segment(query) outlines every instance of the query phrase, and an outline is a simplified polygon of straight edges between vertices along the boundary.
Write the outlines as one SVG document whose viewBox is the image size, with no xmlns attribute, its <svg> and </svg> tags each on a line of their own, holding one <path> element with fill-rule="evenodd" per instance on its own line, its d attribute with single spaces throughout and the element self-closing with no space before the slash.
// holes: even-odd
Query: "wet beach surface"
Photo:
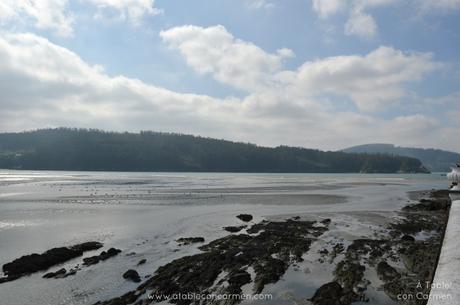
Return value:
<svg viewBox="0 0 460 305">
<path fill-rule="evenodd" d="M 147 281 L 154 282 L 155 270 L 184 257 L 214 252 L 209 246 L 214 241 L 230 236 L 257 236 L 256 226 L 278 223 L 282 232 L 295 221 L 304 227 L 310 241 L 308 247 L 297 249 L 297 258 L 283 258 L 283 267 L 274 278 L 267 277 L 261 292 L 273 294 L 274 299 L 270 301 L 243 301 L 248 304 L 306 304 L 319 288 L 337 278 L 337 266 L 340 262 L 351 263 L 347 249 L 355 240 L 365 240 L 360 247 L 372 240 L 384 240 L 391 232 L 390 225 L 406 218 L 401 213 L 401 208 L 410 203 L 417 203 L 417 198 L 407 192 L 446 187 L 445 178 L 438 175 L 294 175 L 147 173 L 106 173 L 1 171 L 0 179 L 0 265 L 6 264 L 24 255 L 44 252 L 50 249 L 92 241 L 103 242 L 103 248 L 83 253 L 82 257 L 75 258 L 48 269 L 0 285 L 0 294 L 5 304 L 90 304 L 115 298 L 134 290 Z M 366 287 L 365 295 L 373 304 L 396 304 L 385 290 L 386 280 L 382 281 L 372 268 L 366 268 L 361 279 L 354 284 Z M 245 265 L 239 265 L 237 280 L 230 280 L 244 293 L 254 293 L 258 265 L 261 255 L 257 254 Z M 97 256 L 111 248 L 120 249 L 120 253 L 98 263 L 83 266 L 83 259 Z M 438 234 L 434 230 L 424 229 L 411 233 L 415 240 L 427 241 Z M 58 271 L 63 268 L 69 270 L 79 268 L 74 275 L 60 278 L 42 278 L 46 273 Z M 135 270 L 140 276 L 141 284 L 123 277 L 127 270 Z M 176 241 L 184 237 L 204 237 L 204 242 L 181 244 Z M 243 212 L 254 216 L 249 223 L 235 217 Z M 279 260 L 286 249 L 276 247 L 271 254 Z M 388 259 L 388 264 L 404 276 L 402 266 Z M 222 227 L 245 227 L 232 235 Z M 255 240 L 254 249 L 260 241 L 272 244 L 270 240 Z M 224 247 L 235 248 L 234 240 Z M 327 225 L 320 223 L 326 219 L 332 219 Z M 385 264 L 380 269 L 391 273 Z M 400 253 L 393 244 L 394 255 Z M 220 281 L 226 275 L 218 273 Z M 359 262 L 369 258 L 360 257 Z M 373 264 L 376 268 L 380 261 Z"/>
</svg>

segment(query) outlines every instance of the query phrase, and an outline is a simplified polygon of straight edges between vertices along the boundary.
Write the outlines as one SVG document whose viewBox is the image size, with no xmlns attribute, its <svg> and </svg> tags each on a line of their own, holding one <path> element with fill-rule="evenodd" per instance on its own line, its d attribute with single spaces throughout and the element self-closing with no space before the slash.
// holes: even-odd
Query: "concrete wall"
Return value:
<svg viewBox="0 0 460 305">
<path fill-rule="evenodd" d="M 428 305 L 460 305 L 460 194 L 451 196 L 453 201 L 451 208 L 446 232 L 441 251 L 439 262 L 436 270 L 432 288 Z"/>
</svg>

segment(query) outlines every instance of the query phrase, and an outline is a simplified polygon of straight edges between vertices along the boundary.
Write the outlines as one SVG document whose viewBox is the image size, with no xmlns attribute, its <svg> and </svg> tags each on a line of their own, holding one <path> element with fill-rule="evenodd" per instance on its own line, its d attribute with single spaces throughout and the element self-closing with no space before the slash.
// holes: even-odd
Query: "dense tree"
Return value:
<svg viewBox="0 0 460 305">
<path fill-rule="evenodd" d="M 238 143 L 222 140 L 178 134 L 145 131 L 138 133 L 120 133 L 89 129 L 78 129 L 61 128 L 57 129 L 46 129 L 28 132 L 0 134 L 0 168 L 15 169 L 74 170 L 155 171 L 240 172 L 343 172 L 391 173 L 400 172 L 426 172 L 418 159 L 385 155 L 358 154 L 339 152 L 325 152 L 317 150 L 282 146 L 274 148 L 262 147 L 246 143 Z"/>
<path fill-rule="evenodd" d="M 405 156 L 419 159 L 428 170 L 435 172 L 448 172 L 453 164 L 460 162 L 460 154 L 458 153 L 446 151 L 438 149 L 426 149 L 418 148 L 400 147 L 389 144 L 367 144 L 365 145 L 355 146 L 344 150 L 344 152 L 354 153 L 383 154 L 395 156 Z"/>
</svg>

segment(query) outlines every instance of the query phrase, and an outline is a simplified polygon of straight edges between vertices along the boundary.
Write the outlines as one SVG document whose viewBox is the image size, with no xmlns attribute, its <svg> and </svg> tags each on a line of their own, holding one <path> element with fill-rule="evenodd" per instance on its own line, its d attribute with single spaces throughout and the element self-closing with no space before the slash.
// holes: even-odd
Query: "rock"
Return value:
<svg viewBox="0 0 460 305">
<path fill-rule="evenodd" d="M 343 289 L 339 283 L 335 282 L 331 282 L 323 285 L 318 289 L 310 300 L 314 305 L 340 305 L 344 304 L 340 301 Z"/>
<path fill-rule="evenodd" d="M 413 242 L 415 241 L 415 238 L 413 236 L 409 235 L 405 235 L 401 237 L 401 239 L 402 241 Z"/>
<path fill-rule="evenodd" d="M 87 252 L 86 251 L 96 250 L 102 247 L 103 247 L 103 245 L 102 243 L 93 241 L 94 242 L 87 242 L 75 245 L 70 248 L 77 251 Z"/>
<path fill-rule="evenodd" d="M 53 248 L 41 254 L 32 254 L 23 256 L 9 263 L 3 265 L 2 269 L 5 275 L 15 279 L 24 275 L 47 269 L 53 266 L 67 261 L 82 255 L 86 251 L 94 250 L 102 247 L 102 244 L 98 242 L 87 242 L 85 243 L 79 244 L 69 247 L 63 247 Z"/>
<path fill-rule="evenodd" d="M 223 228 L 225 229 L 223 230 L 229 231 L 227 232 L 235 233 L 240 231 L 245 228 L 247 227 L 245 226 L 228 226 Z"/>
<path fill-rule="evenodd" d="M 115 256 L 121 252 L 121 249 L 111 248 L 106 252 L 107 251 L 102 251 L 99 255 L 88 257 L 83 259 L 83 265 L 90 266 L 88 265 L 93 265 L 112 257 Z"/>
<path fill-rule="evenodd" d="M 331 219 L 328 218 L 321 221 L 321 223 L 325 225 L 329 225 L 331 223 Z"/>
<path fill-rule="evenodd" d="M 446 211 L 450 208 L 451 201 L 448 190 L 432 190 L 429 195 L 429 198 L 423 198 L 419 200 L 419 204 L 406 205 L 403 209 L 403 211 L 442 211 L 442 210 Z"/>
<path fill-rule="evenodd" d="M 136 282 L 136 283 L 141 281 L 140 277 L 137 271 L 133 270 L 134 269 L 130 269 L 123 274 L 123 278 L 124 278 L 128 280 L 132 280 L 130 281 Z"/>
<path fill-rule="evenodd" d="M 66 272 L 67 272 L 65 268 L 62 268 L 55 272 L 50 272 L 43 275 L 43 278 L 61 278 L 65 276 Z"/>
<path fill-rule="evenodd" d="M 141 259 L 138 263 L 137 265 L 139 265 L 137 266 L 141 265 L 145 264 L 147 260 L 145 259 Z"/>
<path fill-rule="evenodd" d="M 195 243 L 202 243 L 206 240 L 202 237 L 188 237 L 186 238 L 180 238 L 177 240 L 175 241 L 177 242 L 181 245 L 187 245 Z"/>
<path fill-rule="evenodd" d="M 396 278 L 400 277 L 400 275 L 395 268 L 394 268 L 384 261 L 381 261 L 377 266 L 377 273 L 380 278 L 384 281 L 390 281 Z"/>
<path fill-rule="evenodd" d="M 276 283 L 282 276 L 286 271 L 289 265 L 285 261 L 278 259 L 267 257 L 262 264 L 257 263 L 254 267 L 256 274 L 254 286 L 255 293 L 261 293 L 266 285 L 272 283 Z"/>
<path fill-rule="evenodd" d="M 93 256 L 91 257 L 83 258 L 83 265 L 90 266 L 88 265 L 93 265 L 99 263 L 100 259 L 99 260 L 99 256 Z"/>
<path fill-rule="evenodd" d="M 0 278 L 0 284 L 3 283 L 15 280 L 21 277 L 18 274 L 17 276 L 13 276 L 3 277 Z"/>
<path fill-rule="evenodd" d="M 319 223 L 312 221 L 297 221 L 289 219 L 285 221 L 263 221 L 253 225 L 247 229 L 248 234 L 232 234 L 215 240 L 198 248 L 203 252 L 176 259 L 165 265 L 159 267 L 151 277 L 135 289 L 117 298 L 97 303 L 101 305 L 127 304 L 143 302 L 137 299 L 148 290 L 159 297 L 169 296 L 186 293 L 197 293 L 238 294 L 242 293 L 241 286 L 254 281 L 254 293 L 261 293 L 265 286 L 279 281 L 289 267 L 301 261 L 303 256 L 310 248 L 311 243 L 316 240 L 315 237 L 327 231 L 326 227 L 316 225 Z M 233 298 L 224 304 L 233 305 L 240 301 Z M 256 275 L 252 278 L 246 270 L 251 267 Z M 184 305 L 193 304 L 192 300 L 185 300 L 179 304 Z"/>
<path fill-rule="evenodd" d="M 65 277 L 71 276 L 76 274 L 77 273 L 77 269 L 70 269 L 69 272 L 66 273 Z"/>
<path fill-rule="evenodd" d="M 241 271 L 233 275 L 228 279 L 228 283 L 231 285 L 236 285 L 239 287 L 251 282 L 251 277 L 249 273 L 245 271 Z"/>
<path fill-rule="evenodd" d="M 353 290 L 356 286 L 360 284 L 364 276 L 365 266 L 361 265 L 358 261 L 351 260 L 348 256 L 348 258 L 338 263 L 335 272 L 334 272 L 339 283 L 340 282 L 345 289 L 349 290 Z"/>
<path fill-rule="evenodd" d="M 253 216 L 249 214 L 238 214 L 240 215 L 235 216 L 239 219 L 245 222 L 250 222 L 253 218 Z"/>
</svg>

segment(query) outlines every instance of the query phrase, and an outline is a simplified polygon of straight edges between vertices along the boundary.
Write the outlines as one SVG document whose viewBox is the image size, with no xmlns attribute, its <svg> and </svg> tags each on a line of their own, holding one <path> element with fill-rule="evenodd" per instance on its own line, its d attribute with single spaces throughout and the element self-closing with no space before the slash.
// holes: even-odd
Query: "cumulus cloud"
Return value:
<svg viewBox="0 0 460 305">
<path fill-rule="evenodd" d="M 253 91 L 273 85 L 272 75 L 281 69 L 283 59 L 288 58 L 293 56 L 293 52 L 288 49 L 281 49 L 274 53 L 268 53 L 263 50 L 254 44 L 237 39 L 222 26 L 215 26 L 206 28 L 188 25 L 186 26 L 175 27 L 160 33 L 160 35 L 163 39 L 171 48 L 179 50 L 186 60 L 187 64 L 200 74 L 210 74 L 218 81 L 246 91 Z"/>
<path fill-rule="evenodd" d="M 243 98 L 217 98 L 205 95 L 178 93 L 145 83 L 139 80 L 120 76 L 114 77 L 107 75 L 102 67 L 89 65 L 74 53 L 34 34 L 19 34 L 3 33 L 0 37 L 0 79 L 5 80 L 0 83 L 0 130 L 19 130 L 47 126 L 64 126 L 95 127 L 113 130 L 137 130 L 144 129 L 189 133 L 234 140 L 254 142 L 265 145 L 276 145 L 283 144 L 330 149 L 342 148 L 354 143 L 385 141 L 400 144 L 426 145 L 427 138 L 433 146 L 433 138 L 443 142 L 440 132 L 449 132 L 434 119 L 419 115 L 409 115 L 386 120 L 368 114 L 337 110 L 320 95 L 326 91 L 351 97 L 364 105 L 380 94 L 384 95 L 393 90 L 396 97 L 404 93 L 401 84 L 422 77 L 431 70 L 430 65 L 434 65 L 429 54 L 406 53 L 387 47 L 380 48 L 364 56 L 344 56 L 327 58 L 306 63 L 294 71 L 282 70 L 280 59 L 292 53 L 286 50 L 273 53 L 267 53 L 253 45 L 222 34 L 223 28 L 213 26 L 211 43 L 222 41 L 224 53 L 220 47 L 210 50 L 211 65 L 204 65 L 194 52 L 183 52 L 184 56 L 191 56 L 191 66 L 198 71 L 218 76 L 222 73 L 223 81 L 238 88 L 253 89 Z M 251 86 L 242 86 L 242 80 L 238 81 L 221 69 L 220 56 L 235 57 L 228 59 L 230 63 L 243 65 L 262 62 L 261 68 L 256 64 L 257 76 L 248 75 Z M 232 49 L 242 47 L 253 53 L 246 61 L 240 62 L 240 53 Z M 175 46 L 179 48 L 190 34 L 187 26 L 180 36 L 176 31 L 166 31 L 182 37 Z M 198 42 L 203 42 L 202 33 L 195 33 Z M 386 96 L 381 103 L 388 103 L 392 97 Z M 378 90 L 375 96 L 371 96 L 373 86 Z M 244 73 L 238 69 L 236 73 L 245 79 Z M 273 76 L 268 82 L 266 73 Z"/>
<path fill-rule="evenodd" d="M 313 10 L 317 13 L 320 18 L 324 19 L 340 12 L 344 11 L 348 16 L 347 20 L 344 26 L 344 33 L 347 35 L 353 35 L 364 38 L 373 38 L 378 32 L 378 24 L 372 14 L 372 10 L 381 7 L 400 4 L 408 5 L 423 15 L 439 12 L 447 13 L 452 11 L 460 9 L 460 0 L 373 0 L 311 0 Z"/>
<path fill-rule="evenodd" d="M 333 15 L 341 11 L 346 11 L 348 18 L 344 26 L 344 31 L 346 35 L 354 35 L 366 38 L 374 37 L 378 31 L 378 25 L 374 18 L 368 11 L 374 8 L 390 4 L 395 2 L 398 0 L 312 0 L 312 8 L 322 19 Z"/>
<path fill-rule="evenodd" d="M 128 20 L 135 25 L 139 25 L 143 17 L 147 15 L 154 15 L 158 14 L 162 11 L 156 8 L 155 7 L 155 0 L 82 0 L 97 7 L 99 11 L 97 15 L 99 17 L 103 17 L 106 10 L 115 10 L 118 14 L 118 18 L 124 20 Z"/>
<path fill-rule="evenodd" d="M 21 21 L 26 24 L 31 19 L 34 26 L 39 29 L 49 29 L 61 36 L 68 36 L 72 34 L 75 17 L 68 9 L 69 0 L 2 0 L 0 3 L 0 24 L 4 24 L 10 21 Z M 128 20 L 135 25 L 139 24 L 142 18 L 146 15 L 154 15 L 160 12 L 154 5 L 154 0 L 82 0 L 80 1 L 98 10 L 97 16 L 103 16 L 106 11 L 110 10 L 117 13 L 119 19 Z"/>
<path fill-rule="evenodd" d="M 370 38 L 376 35 L 378 27 L 373 17 L 369 14 L 365 13 L 361 10 L 355 10 L 350 16 L 345 25 L 345 34 L 350 35 L 355 35 L 363 37 Z"/>
<path fill-rule="evenodd" d="M 23 19 L 24 17 L 32 20 L 35 26 L 40 29 L 50 29 L 55 31 L 62 36 L 67 36 L 72 34 L 73 28 L 72 30 L 73 17 L 67 10 L 67 6 L 68 0 L 2 0 L 0 3 L 0 22 L 3 23 L 13 20 Z"/>
<path fill-rule="evenodd" d="M 327 17 L 336 13 L 345 7 L 346 3 L 346 1 L 342 0 L 312 0 L 312 6 L 315 12 L 316 12 L 322 17 Z"/>
<path fill-rule="evenodd" d="M 205 28 L 194 26 L 180 26 L 161 32 L 162 39 L 172 48 L 176 49 L 183 55 L 187 64 L 199 73 L 212 75 L 218 81 L 249 92 L 267 91 L 274 88 L 281 92 L 285 91 L 290 95 L 296 94 L 308 98 L 325 93 L 333 93 L 349 97 L 361 110 L 372 111 L 387 106 L 405 96 L 404 84 L 413 81 L 419 80 L 425 75 L 439 67 L 432 59 L 432 55 L 428 53 L 405 53 L 390 47 L 381 47 L 365 56 L 337 56 L 304 63 L 299 69 L 292 71 L 282 69 L 282 60 L 294 55 L 289 49 L 281 49 L 274 53 L 268 53 L 253 44 L 236 39 L 222 26 Z"/>
<path fill-rule="evenodd" d="M 380 47 L 365 56 L 340 56 L 327 58 L 303 64 L 297 71 L 285 74 L 287 81 L 306 92 L 315 93 L 330 92 L 347 96 L 352 99 L 361 110 L 372 111 L 380 109 L 396 102 L 406 94 L 403 85 L 408 82 L 419 80 L 428 73 L 440 67 L 438 63 L 432 61 L 432 55 L 428 53 L 405 53 L 390 47 Z"/>
</svg>

